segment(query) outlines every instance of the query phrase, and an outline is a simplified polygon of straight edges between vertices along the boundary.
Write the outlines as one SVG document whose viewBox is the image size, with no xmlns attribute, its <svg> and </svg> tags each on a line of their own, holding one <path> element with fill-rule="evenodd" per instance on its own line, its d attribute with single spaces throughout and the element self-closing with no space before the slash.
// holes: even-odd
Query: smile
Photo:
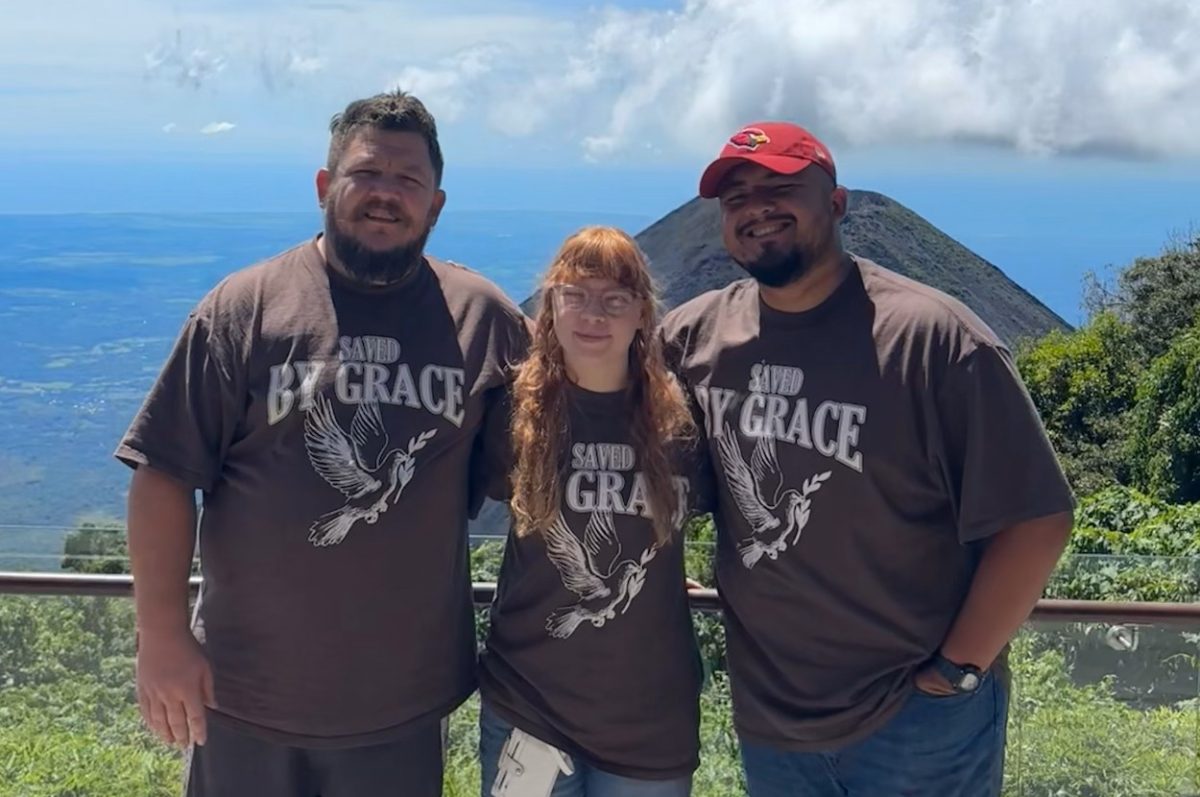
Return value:
<svg viewBox="0 0 1200 797">
<path fill-rule="evenodd" d="M 789 222 L 770 222 L 753 224 L 744 229 L 743 233 L 746 237 L 754 239 L 772 236 L 781 233 L 789 226 Z"/>
<path fill-rule="evenodd" d="M 611 335 L 603 333 L 586 333 L 577 331 L 573 334 L 578 338 L 586 342 L 599 342 L 609 339 Z"/>
</svg>

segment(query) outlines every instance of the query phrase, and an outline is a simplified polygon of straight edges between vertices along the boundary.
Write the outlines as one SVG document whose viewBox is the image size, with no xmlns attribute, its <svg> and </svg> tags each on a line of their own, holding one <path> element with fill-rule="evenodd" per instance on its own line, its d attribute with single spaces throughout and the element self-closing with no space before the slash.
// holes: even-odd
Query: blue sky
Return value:
<svg viewBox="0 0 1200 797">
<path fill-rule="evenodd" d="M 448 212 L 456 208 L 627 212 L 655 218 L 692 197 L 699 170 L 735 126 L 759 118 L 788 118 L 808 125 L 831 145 L 848 186 L 882 191 L 903 202 L 996 263 L 1063 314 L 1073 316 L 1081 271 L 1156 252 L 1170 235 L 1200 225 L 1200 4 L 1190 0 L 738 0 L 583 2 L 190 0 L 42 0 L 6 17 L 0 52 L 0 212 L 311 209 L 311 174 L 323 157 L 329 116 L 351 99 L 399 84 L 422 96 L 438 118 L 447 157 Z"/>
</svg>

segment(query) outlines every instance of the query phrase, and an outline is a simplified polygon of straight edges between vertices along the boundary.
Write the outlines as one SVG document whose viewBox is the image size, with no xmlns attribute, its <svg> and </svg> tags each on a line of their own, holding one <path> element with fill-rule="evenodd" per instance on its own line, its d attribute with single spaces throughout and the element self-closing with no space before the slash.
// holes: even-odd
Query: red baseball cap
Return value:
<svg viewBox="0 0 1200 797">
<path fill-rule="evenodd" d="M 716 198 L 722 180 L 731 169 L 744 162 L 753 162 L 779 174 L 795 174 L 813 163 L 825 170 L 836 183 L 836 170 L 833 159 L 827 147 L 804 128 L 790 122 L 755 122 L 742 128 L 730 136 L 717 157 L 705 170 L 699 184 L 700 197 Z"/>
</svg>

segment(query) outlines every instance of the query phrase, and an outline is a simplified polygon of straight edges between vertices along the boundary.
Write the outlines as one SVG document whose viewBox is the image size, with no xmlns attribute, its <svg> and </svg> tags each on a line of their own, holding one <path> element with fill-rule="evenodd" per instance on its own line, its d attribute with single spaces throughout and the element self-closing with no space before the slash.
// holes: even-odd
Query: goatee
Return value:
<svg viewBox="0 0 1200 797">
<path fill-rule="evenodd" d="M 376 285 L 391 285 L 404 280 L 423 262 L 425 246 L 431 230 L 428 226 L 413 240 L 405 244 L 385 250 L 376 250 L 366 247 L 351 235 L 340 230 L 332 205 L 325 212 L 325 236 L 338 262 L 351 277 L 365 284 Z"/>
<path fill-rule="evenodd" d="M 791 284 L 799 280 L 810 270 L 813 259 L 800 249 L 794 249 L 787 252 L 769 250 L 753 261 L 739 262 L 741 267 L 760 284 L 776 288 Z"/>
</svg>

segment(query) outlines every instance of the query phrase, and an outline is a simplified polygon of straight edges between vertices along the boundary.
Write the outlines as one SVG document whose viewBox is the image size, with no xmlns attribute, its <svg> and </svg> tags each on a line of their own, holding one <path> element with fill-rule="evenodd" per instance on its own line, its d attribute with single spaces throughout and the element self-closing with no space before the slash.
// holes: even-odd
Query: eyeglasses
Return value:
<svg viewBox="0 0 1200 797">
<path fill-rule="evenodd" d="M 632 292 L 622 288 L 616 288 L 596 293 L 579 286 L 568 284 L 559 284 L 552 288 L 553 294 L 559 305 L 560 309 L 579 313 L 591 306 L 593 299 L 597 300 L 603 312 L 610 317 L 617 318 L 624 317 L 634 309 L 636 300 Z"/>
</svg>

